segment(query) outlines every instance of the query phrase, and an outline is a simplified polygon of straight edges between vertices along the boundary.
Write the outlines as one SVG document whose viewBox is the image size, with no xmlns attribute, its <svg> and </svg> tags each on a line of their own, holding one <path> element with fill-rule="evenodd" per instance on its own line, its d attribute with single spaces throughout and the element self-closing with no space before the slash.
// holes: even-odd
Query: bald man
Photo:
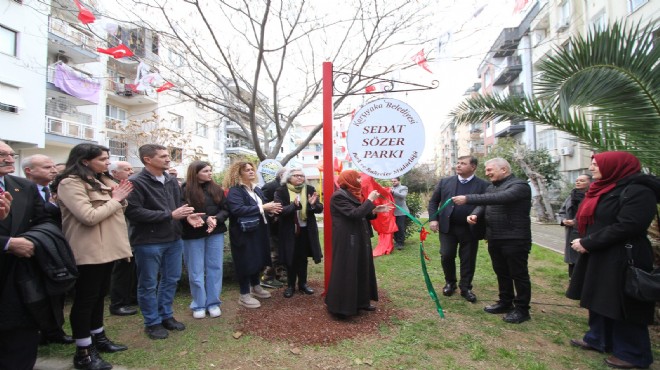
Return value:
<svg viewBox="0 0 660 370">
<path fill-rule="evenodd" d="M 133 305 L 137 304 L 137 281 L 135 264 L 133 257 L 129 260 L 122 259 L 116 261 L 113 269 L 111 278 L 110 301 L 109 311 L 112 315 L 121 316 L 137 315 L 137 308 Z M 123 161 L 118 161 L 110 163 L 109 171 L 115 180 L 120 181 L 128 178 L 135 173 L 132 166 L 129 162 Z"/>
<path fill-rule="evenodd" d="M 61 211 L 52 196 L 49 185 L 54 179 L 58 173 L 54 162 L 50 157 L 40 154 L 36 154 L 25 158 L 21 161 L 21 167 L 27 179 L 35 183 L 44 202 L 44 208 L 46 212 L 57 225 L 61 228 Z M 40 342 L 43 346 L 50 343 L 70 344 L 74 343 L 73 338 L 65 333 L 62 327 L 64 323 L 64 311 L 65 294 L 51 297 L 51 304 L 53 311 L 57 326 L 49 328 L 40 328 L 41 335 Z"/>
</svg>

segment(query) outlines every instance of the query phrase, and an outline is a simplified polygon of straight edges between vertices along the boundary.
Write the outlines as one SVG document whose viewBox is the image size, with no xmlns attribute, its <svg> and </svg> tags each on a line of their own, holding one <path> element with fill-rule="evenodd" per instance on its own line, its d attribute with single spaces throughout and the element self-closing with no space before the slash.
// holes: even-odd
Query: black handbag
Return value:
<svg viewBox="0 0 660 370">
<path fill-rule="evenodd" d="M 259 221 L 259 216 L 250 216 L 246 217 L 239 217 L 238 220 L 240 227 L 241 231 L 244 232 L 252 232 L 257 230 L 259 225 L 260 219 Z"/>
<path fill-rule="evenodd" d="M 625 246 L 628 259 L 628 265 L 626 270 L 624 291 L 626 295 L 637 300 L 641 301 L 656 302 L 660 301 L 660 269 L 655 269 L 650 272 L 648 272 L 634 266 L 634 262 L 632 254 L 633 245 L 627 243 Z"/>
</svg>

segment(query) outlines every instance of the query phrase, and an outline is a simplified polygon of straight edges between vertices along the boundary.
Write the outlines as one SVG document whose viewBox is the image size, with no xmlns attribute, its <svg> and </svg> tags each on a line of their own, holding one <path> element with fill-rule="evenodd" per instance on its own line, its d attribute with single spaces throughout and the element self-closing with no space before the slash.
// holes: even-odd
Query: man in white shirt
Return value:
<svg viewBox="0 0 660 370">
<path fill-rule="evenodd" d="M 58 172 L 54 162 L 50 157 L 40 154 L 36 154 L 25 158 L 20 163 L 26 178 L 36 184 L 40 195 L 44 201 L 44 209 L 51 219 L 61 227 L 61 213 L 54 199 L 53 199 L 49 185 L 54 179 Z M 55 343 L 66 344 L 71 344 L 75 342 L 72 337 L 66 334 L 62 328 L 64 321 L 64 305 L 65 295 L 61 295 L 56 297 L 51 297 L 51 304 L 53 307 L 53 313 L 59 326 L 54 328 L 41 328 L 41 344 Z"/>
</svg>

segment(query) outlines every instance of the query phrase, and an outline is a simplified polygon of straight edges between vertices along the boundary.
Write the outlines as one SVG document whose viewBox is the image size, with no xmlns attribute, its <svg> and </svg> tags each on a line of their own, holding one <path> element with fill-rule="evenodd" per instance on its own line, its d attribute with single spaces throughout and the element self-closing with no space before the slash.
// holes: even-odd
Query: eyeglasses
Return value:
<svg viewBox="0 0 660 370">
<path fill-rule="evenodd" d="M 14 153 L 0 152 L 0 158 L 7 158 L 11 157 L 15 159 L 19 156 L 18 154 Z"/>
<path fill-rule="evenodd" d="M 306 176 L 302 174 L 294 174 L 290 176 L 293 176 L 291 177 L 303 178 Z"/>
</svg>

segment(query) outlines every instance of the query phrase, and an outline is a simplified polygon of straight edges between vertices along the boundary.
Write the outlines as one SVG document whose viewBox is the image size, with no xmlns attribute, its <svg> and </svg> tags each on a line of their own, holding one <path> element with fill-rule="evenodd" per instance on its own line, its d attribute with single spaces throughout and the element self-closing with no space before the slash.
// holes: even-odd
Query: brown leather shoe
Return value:
<svg viewBox="0 0 660 370">
<path fill-rule="evenodd" d="M 623 369 L 635 369 L 640 368 L 628 362 L 620 359 L 614 356 L 611 356 L 607 358 L 604 361 L 607 365 L 608 366 L 612 368 Z"/>
<path fill-rule="evenodd" d="M 580 348 L 584 350 L 591 350 L 600 352 L 594 347 L 593 347 L 587 343 L 583 340 L 579 339 L 572 339 L 571 338 L 570 343 L 572 346 Z"/>
</svg>

